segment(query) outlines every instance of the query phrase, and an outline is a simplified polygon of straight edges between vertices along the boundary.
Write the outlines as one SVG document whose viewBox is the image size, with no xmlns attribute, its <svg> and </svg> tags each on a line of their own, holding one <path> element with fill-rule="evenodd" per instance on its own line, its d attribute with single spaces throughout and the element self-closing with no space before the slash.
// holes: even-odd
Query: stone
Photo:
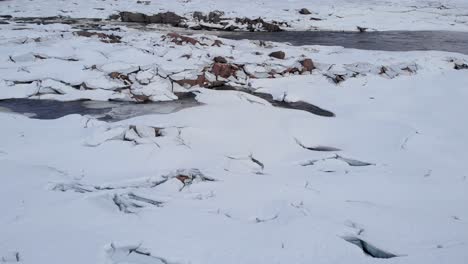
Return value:
<svg viewBox="0 0 468 264">
<path fill-rule="evenodd" d="M 238 69 L 238 67 L 234 65 L 230 64 L 222 63 L 215 63 L 213 66 L 211 71 L 215 76 L 224 78 L 228 78 L 231 76 L 233 76 Z"/>
<path fill-rule="evenodd" d="M 147 17 L 147 23 L 162 24 L 169 24 L 173 26 L 177 26 L 182 22 L 186 19 L 185 18 L 178 15 L 173 12 L 164 12 L 166 13 L 161 13 Z"/>
<path fill-rule="evenodd" d="M 181 45 L 185 43 L 189 43 L 193 45 L 199 44 L 201 43 L 197 40 L 193 38 L 186 36 L 181 35 L 177 33 L 169 33 L 165 36 L 172 38 L 172 42 L 178 45 Z"/>
<path fill-rule="evenodd" d="M 144 23 L 147 24 L 169 24 L 173 26 L 177 26 L 185 20 L 185 18 L 178 15 L 173 12 L 160 13 L 153 15 L 149 16 L 142 13 L 130 12 L 120 12 L 120 17 L 122 22 Z"/>
<path fill-rule="evenodd" d="M 303 8 L 299 10 L 299 14 L 305 15 L 309 15 L 312 14 L 307 8 Z"/>
<path fill-rule="evenodd" d="M 142 13 L 126 12 L 120 12 L 120 15 L 119 13 L 122 22 L 128 22 L 141 23 L 145 23 L 146 21 L 146 15 Z"/>
<path fill-rule="evenodd" d="M 308 71 L 310 72 L 315 69 L 315 66 L 313 62 L 310 58 L 307 58 L 301 61 L 300 62 L 303 67 L 303 71 Z"/>
<path fill-rule="evenodd" d="M 269 56 L 274 58 L 281 59 L 285 59 L 285 53 L 282 51 L 277 51 L 270 53 Z"/>
<path fill-rule="evenodd" d="M 224 57 L 220 56 L 218 56 L 214 58 L 214 61 L 217 63 L 227 63 L 227 61 Z"/>
</svg>

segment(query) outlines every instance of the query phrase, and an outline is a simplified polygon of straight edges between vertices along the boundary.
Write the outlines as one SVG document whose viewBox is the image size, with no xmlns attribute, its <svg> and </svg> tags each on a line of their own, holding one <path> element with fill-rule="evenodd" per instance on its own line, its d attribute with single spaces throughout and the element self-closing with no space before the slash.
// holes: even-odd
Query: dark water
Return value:
<svg viewBox="0 0 468 264">
<path fill-rule="evenodd" d="M 49 100 L 15 99 L 0 100 L 0 111 L 9 111 L 27 115 L 32 118 L 41 119 L 55 119 L 72 114 L 89 115 L 102 120 L 111 121 L 117 121 L 147 114 L 169 114 L 183 109 L 200 105 L 200 103 L 196 101 L 194 97 L 187 97 L 176 101 L 139 104 L 128 102 L 115 102 L 93 101 L 77 101 L 65 102 Z"/>
<path fill-rule="evenodd" d="M 341 32 L 319 31 L 306 31 L 304 32 L 231 32 L 225 32 L 218 34 L 222 37 L 237 40 L 244 39 L 283 42 L 287 42 L 293 45 L 313 45 L 336 46 L 342 46 L 346 48 L 352 48 L 370 50 L 397 51 L 422 51 L 433 50 L 455 52 L 468 54 L 468 32 L 432 31 L 392 31 L 370 32 Z"/>
</svg>

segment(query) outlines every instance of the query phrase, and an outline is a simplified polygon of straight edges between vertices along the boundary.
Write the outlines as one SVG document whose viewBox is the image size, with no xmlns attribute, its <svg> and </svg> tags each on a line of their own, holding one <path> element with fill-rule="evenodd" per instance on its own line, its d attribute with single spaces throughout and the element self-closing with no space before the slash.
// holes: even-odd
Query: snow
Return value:
<svg viewBox="0 0 468 264">
<path fill-rule="evenodd" d="M 201 104 L 176 111 L 143 115 L 115 122 L 98 120 L 96 116 L 74 114 L 51 120 L 41 120 L 2 110 L 0 116 L 0 263 L 109 263 L 170 263 L 214 264 L 245 263 L 443 263 L 464 264 L 468 258 L 468 186 L 466 102 L 468 98 L 468 75 L 466 69 L 455 70 L 455 64 L 467 64 L 468 55 L 434 51 L 392 52 L 346 49 L 341 47 L 295 46 L 269 42 L 227 40 L 204 34 L 190 36 L 198 43 L 177 43 L 164 32 L 135 30 L 124 26 L 101 32 L 121 36 L 121 43 L 104 43 L 98 35 L 90 37 L 77 36 L 75 27 L 55 24 L 40 25 L 12 23 L 0 26 L 0 99 L 22 98 L 70 101 L 81 99 L 135 101 L 144 96 L 149 101 L 177 100 L 185 92 L 192 92 Z M 318 1 L 315 9 L 309 1 L 277 1 L 266 9 L 246 8 L 247 0 L 229 6 L 226 1 L 187 2 L 151 1 L 149 5 L 117 1 L 82 1 L 78 4 L 50 1 L 41 6 L 36 1 L 0 1 L 19 16 L 54 15 L 61 9 L 74 16 L 106 16 L 116 10 L 170 10 L 177 7 L 181 13 L 219 9 L 248 16 L 261 14 L 270 19 L 302 6 L 325 12 L 326 1 Z M 335 117 L 319 116 L 306 111 L 276 107 L 255 93 L 265 93 L 285 102 L 306 102 L 333 112 Z M 211 84 L 218 80 L 244 90 L 217 90 L 180 82 L 196 80 L 202 73 Z M 233 74 L 225 78 L 215 73 L 215 56 L 223 56 Z M 377 1 L 375 8 L 394 8 L 405 8 L 411 1 Z M 343 1 L 336 9 L 350 7 L 347 14 L 359 11 L 357 1 Z M 300 62 L 311 57 L 316 68 L 307 72 Z M 416 26 L 426 27 L 431 18 L 414 17 Z M 267 55 L 279 49 L 287 54 L 283 61 Z M 366 249 L 378 255 L 397 255 L 388 259 L 378 259 L 365 254 Z M 463 1 L 444 1 L 446 6 L 463 5 Z M 390 20 L 378 24 L 384 29 L 394 21 Z M 437 12 L 464 12 L 427 8 Z M 430 27 L 446 26 L 443 21 Z M 100 107 L 90 102 L 89 107 Z"/>
</svg>

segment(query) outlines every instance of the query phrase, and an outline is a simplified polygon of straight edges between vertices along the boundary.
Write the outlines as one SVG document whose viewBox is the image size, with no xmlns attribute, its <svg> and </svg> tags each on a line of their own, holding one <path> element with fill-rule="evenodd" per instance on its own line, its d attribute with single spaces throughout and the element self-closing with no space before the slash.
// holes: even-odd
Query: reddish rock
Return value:
<svg viewBox="0 0 468 264">
<path fill-rule="evenodd" d="M 216 76 L 219 76 L 224 78 L 228 78 L 231 76 L 235 76 L 235 72 L 239 69 L 237 66 L 231 64 L 221 63 L 215 63 L 212 68 L 211 72 Z"/>
<path fill-rule="evenodd" d="M 223 42 L 219 40 L 215 40 L 213 44 L 211 45 L 214 46 L 221 47 L 221 45 L 225 44 Z"/>
<path fill-rule="evenodd" d="M 203 87 L 206 85 L 207 81 L 207 80 L 204 74 L 200 74 L 202 75 L 198 75 L 197 79 L 192 80 L 188 79 L 184 79 L 175 81 L 177 83 L 182 86 L 188 85 L 190 87 L 199 85 L 197 86 Z"/>
<path fill-rule="evenodd" d="M 308 71 L 310 72 L 316 68 L 313 62 L 310 58 L 306 58 L 308 59 L 305 59 L 301 61 L 300 62 L 303 67 L 303 71 Z"/>
<path fill-rule="evenodd" d="M 179 176 L 174 177 L 183 183 L 185 184 L 187 180 L 188 182 L 190 179 L 190 177 L 185 175 L 177 175 Z"/>
<path fill-rule="evenodd" d="M 122 81 L 127 85 L 133 84 L 132 83 L 128 76 L 124 74 L 117 72 L 111 72 L 109 75 L 109 77 L 113 79 L 117 79 Z"/>
<path fill-rule="evenodd" d="M 167 34 L 167 37 L 172 38 L 172 42 L 178 45 L 181 45 L 185 43 L 189 43 L 193 45 L 199 44 L 201 43 L 197 40 L 193 38 L 181 35 L 177 33 L 171 33 Z"/>
</svg>

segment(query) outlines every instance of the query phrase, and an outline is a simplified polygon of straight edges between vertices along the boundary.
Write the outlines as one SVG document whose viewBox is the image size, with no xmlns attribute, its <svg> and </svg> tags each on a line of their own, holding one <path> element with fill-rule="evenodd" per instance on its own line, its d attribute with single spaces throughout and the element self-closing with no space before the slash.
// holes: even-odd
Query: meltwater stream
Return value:
<svg viewBox="0 0 468 264">
<path fill-rule="evenodd" d="M 319 31 L 285 31 L 283 32 L 222 32 L 218 35 L 221 37 L 238 40 L 242 39 L 257 40 L 280 42 L 287 42 L 293 45 L 313 45 L 336 46 L 342 46 L 346 48 L 351 48 L 367 50 L 398 51 L 422 51 L 435 50 L 468 54 L 468 32 L 436 31 L 389 31 L 367 32 L 362 33 L 357 32 Z"/>
<path fill-rule="evenodd" d="M 96 101 L 77 101 L 65 102 L 50 100 L 14 99 L 0 100 L 0 112 L 14 112 L 38 119 L 54 119 L 73 114 L 87 115 L 95 117 L 99 119 L 113 122 L 147 114 L 167 114 L 176 112 L 186 108 L 192 107 L 202 104 L 196 101 L 194 97 L 189 97 L 173 101 L 152 103 L 138 104 L 131 102 L 118 102 Z"/>
</svg>

